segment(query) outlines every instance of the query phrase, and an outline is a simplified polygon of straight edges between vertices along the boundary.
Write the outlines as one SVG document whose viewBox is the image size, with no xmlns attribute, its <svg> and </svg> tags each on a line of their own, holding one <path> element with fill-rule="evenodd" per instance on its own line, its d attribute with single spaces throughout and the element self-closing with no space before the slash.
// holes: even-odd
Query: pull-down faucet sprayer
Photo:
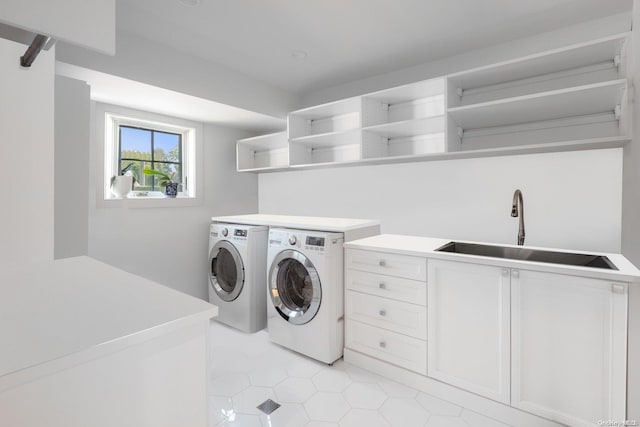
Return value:
<svg viewBox="0 0 640 427">
<path fill-rule="evenodd" d="M 521 246 L 524 244 L 525 237 L 524 216 L 524 210 L 523 195 L 520 189 L 516 189 L 514 193 L 513 198 L 511 216 L 514 217 L 519 217 L 519 227 L 517 239 L 517 244 Z"/>
</svg>

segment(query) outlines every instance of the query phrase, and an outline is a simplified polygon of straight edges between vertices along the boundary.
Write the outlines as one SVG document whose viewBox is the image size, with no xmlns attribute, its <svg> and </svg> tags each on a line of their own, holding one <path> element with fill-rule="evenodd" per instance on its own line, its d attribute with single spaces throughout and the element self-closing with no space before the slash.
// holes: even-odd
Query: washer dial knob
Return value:
<svg viewBox="0 0 640 427">
<path fill-rule="evenodd" d="M 297 243 L 297 239 L 295 235 L 290 235 L 288 239 L 289 244 L 293 246 L 294 245 Z"/>
<path fill-rule="evenodd" d="M 222 231 L 222 235 L 226 237 L 228 234 L 228 229 L 226 228 L 225 227 Z"/>
</svg>

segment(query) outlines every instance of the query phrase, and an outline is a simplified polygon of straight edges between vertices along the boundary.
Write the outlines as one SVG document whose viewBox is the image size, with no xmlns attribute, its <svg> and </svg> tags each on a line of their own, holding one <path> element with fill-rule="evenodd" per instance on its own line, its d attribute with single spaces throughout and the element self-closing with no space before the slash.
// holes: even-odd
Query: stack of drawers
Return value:
<svg viewBox="0 0 640 427">
<path fill-rule="evenodd" d="M 345 249 L 345 346 L 350 349 L 425 375 L 427 370 L 427 262 L 425 258 L 355 249 Z"/>
</svg>

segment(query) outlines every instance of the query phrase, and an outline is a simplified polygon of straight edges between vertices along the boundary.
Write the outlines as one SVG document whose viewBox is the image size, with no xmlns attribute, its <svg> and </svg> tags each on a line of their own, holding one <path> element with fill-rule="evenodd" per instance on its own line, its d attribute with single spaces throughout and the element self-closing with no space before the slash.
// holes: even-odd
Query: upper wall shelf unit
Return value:
<svg viewBox="0 0 640 427">
<path fill-rule="evenodd" d="M 275 133 L 239 140 L 236 145 L 236 150 L 237 170 L 246 172 L 255 171 L 263 171 L 271 169 L 279 169 L 289 167 L 289 153 L 288 136 L 286 131 Z"/>
<path fill-rule="evenodd" d="M 271 148 L 272 142 L 259 149 L 260 137 L 238 141 L 238 171 L 264 171 L 325 166 L 417 161 L 590 149 L 624 146 L 631 138 L 629 122 L 630 108 L 626 70 L 631 33 L 625 33 L 473 69 L 443 77 L 405 85 L 292 112 L 288 117 L 288 141 L 280 135 L 278 149 Z M 274 153 L 287 146 L 287 159 Z"/>
</svg>

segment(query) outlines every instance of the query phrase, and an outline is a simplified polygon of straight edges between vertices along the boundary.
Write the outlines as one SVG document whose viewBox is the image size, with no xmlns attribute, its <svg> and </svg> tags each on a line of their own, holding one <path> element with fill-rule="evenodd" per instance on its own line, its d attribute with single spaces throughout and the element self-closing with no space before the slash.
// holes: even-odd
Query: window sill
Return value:
<svg viewBox="0 0 640 427">
<path fill-rule="evenodd" d="M 201 198 L 180 194 L 176 197 L 168 197 L 159 192 L 155 194 L 149 194 L 145 196 L 137 196 L 133 194 L 123 198 L 118 198 L 114 196 L 106 199 L 98 200 L 98 207 L 103 208 L 147 208 L 166 207 L 170 208 L 181 207 L 197 206 L 201 204 Z"/>
</svg>

